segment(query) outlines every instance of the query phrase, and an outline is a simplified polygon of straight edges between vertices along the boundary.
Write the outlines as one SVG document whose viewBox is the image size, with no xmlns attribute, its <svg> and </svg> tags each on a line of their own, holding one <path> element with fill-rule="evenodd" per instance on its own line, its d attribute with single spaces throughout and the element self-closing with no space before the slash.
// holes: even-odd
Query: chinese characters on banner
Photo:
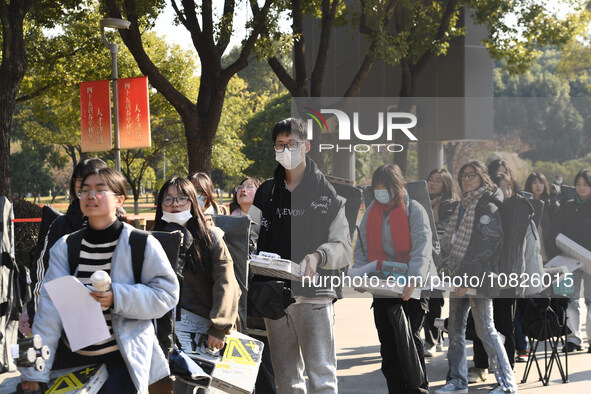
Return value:
<svg viewBox="0 0 591 394">
<path fill-rule="evenodd" d="M 111 118 L 110 89 L 108 80 L 102 80 L 100 81 L 84 82 L 80 84 L 81 131 L 81 152 L 106 151 L 112 149 Z"/>
<path fill-rule="evenodd" d="M 147 148 L 151 146 L 151 135 L 149 109 L 148 86 L 148 78 L 145 76 L 140 77 L 117 79 L 118 95 L 120 149 L 126 149 Z"/>
</svg>

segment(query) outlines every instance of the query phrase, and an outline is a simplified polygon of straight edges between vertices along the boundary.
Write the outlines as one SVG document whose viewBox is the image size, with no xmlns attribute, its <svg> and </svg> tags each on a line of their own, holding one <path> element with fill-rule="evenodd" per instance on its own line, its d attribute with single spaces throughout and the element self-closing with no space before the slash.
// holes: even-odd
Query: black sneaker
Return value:
<svg viewBox="0 0 591 394">
<path fill-rule="evenodd" d="M 575 344 L 571 342 L 567 342 L 565 346 L 562 348 L 562 352 L 568 353 L 576 351 L 581 351 L 582 349 L 580 345 Z"/>
</svg>

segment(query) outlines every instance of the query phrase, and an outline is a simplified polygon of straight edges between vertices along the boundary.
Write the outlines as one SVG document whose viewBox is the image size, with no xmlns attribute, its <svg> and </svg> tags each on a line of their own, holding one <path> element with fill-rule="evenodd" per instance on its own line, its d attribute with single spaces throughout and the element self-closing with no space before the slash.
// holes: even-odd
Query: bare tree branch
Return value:
<svg viewBox="0 0 591 394">
<path fill-rule="evenodd" d="M 330 0 L 323 0 L 322 5 L 321 32 L 320 39 L 316 59 L 316 63 L 311 74 L 311 96 L 316 97 L 321 96 L 322 90 L 322 82 L 328 56 L 331 33 L 333 28 L 337 10 L 340 0 L 332 0 L 332 4 Z"/>
<path fill-rule="evenodd" d="M 443 41 L 446 34 L 449 28 L 452 17 L 456 11 L 456 7 L 458 3 L 458 0 L 450 0 L 447 5 L 443 15 L 441 21 L 436 37 L 434 38 L 434 42 L 440 43 Z M 432 58 L 433 58 L 434 54 L 433 49 L 425 52 L 414 66 L 412 66 L 412 73 L 417 74 L 421 72 Z M 431 48 L 435 47 L 435 45 L 432 45 Z"/>
<path fill-rule="evenodd" d="M 184 15 L 179 9 L 176 3 L 176 0 L 172 0 L 171 3 L 172 6 L 180 22 L 188 29 L 187 21 Z"/>
<path fill-rule="evenodd" d="M 248 64 L 248 58 L 253 49 L 256 42 L 260 35 L 265 29 L 266 18 L 270 11 L 270 9 L 273 3 L 273 0 L 266 0 L 262 9 L 258 11 L 258 13 L 253 15 L 254 26 L 250 35 L 243 45 L 238 59 L 221 72 L 224 76 L 228 80 L 239 71 L 245 68 Z"/>
<path fill-rule="evenodd" d="M 220 22 L 220 37 L 216 46 L 219 53 L 223 53 L 226 49 L 229 44 L 232 35 L 233 29 L 234 16 L 235 2 L 234 0 L 225 0 L 224 5 L 222 18 Z"/>
<path fill-rule="evenodd" d="M 21 96 L 16 99 L 16 103 L 18 103 L 26 101 L 34 98 L 39 96 L 44 92 L 57 84 L 53 83 L 49 83 L 44 86 L 40 88 L 35 91 L 30 93 L 23 96 Z"/>
</svg>

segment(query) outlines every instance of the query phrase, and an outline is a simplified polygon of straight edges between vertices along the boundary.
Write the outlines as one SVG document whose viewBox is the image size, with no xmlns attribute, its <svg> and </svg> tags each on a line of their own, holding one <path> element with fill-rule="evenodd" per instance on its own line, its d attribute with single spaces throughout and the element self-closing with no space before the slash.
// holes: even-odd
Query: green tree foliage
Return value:
<svg viewBox="0 0 591 394">
<path fill-rule="evenodd" d="M 495 128 L 504 136 L 517 134 L 531 149 L 522 155 L 533 160 L 563 161 L 582 156 L 591 150 L 591 130 L 587 125 L 591 125 L 591 117 L 589 113 L 589 97 L 571 97 L 573 81 L 567 80 L 563 74 L 557 72 L 561 61 L 561 52 L 554 48 L 546 48 L 536 63 L 529 71 L 519 75 L 512 75 L 501 67 L 497 67 L 494 71 L 495 94 L 496 98 L 495 111 Z"/>
<path fill-rule="evenodd" d="M 294 1 L 290 2 L 293 22 L 294 73 L 290 75 L 276 58 L 270 56 L 269 63 L 281 81 L 293 96 L 321 96 L 331 32 L 340 16 L 367 38 L 367 52 L 359 62 L 360 66 L 352 81 L 343 81 L 343 86 L 348 86 L 343 97 L 353 97 L 357 95 L 362 84 L 377 57 L 394 66 L 398 66 L 400 71 L 400 97 L 411 97 L 415 95 L 415 89 L 425 68 L 435 57 L 446 55 L 451 42 L 465 34 L 464 21 L 471 16 L 467 9 L 471 9 L 475 21 L 487 27 L 488 35 L 485 42 L 492 58 L 504 60 L 504 66 L 513 73 L 523 72 L 534 63 L 543 45 L 565 45 L 577 30 L 578 14 L 585 2 L 581 0 L 565 0 L 561 2 L 569 6 L 574 13 L 564 18 L 559 17 L 548 2 L 527 0 L 504 1 L 500 0 L 464 0 L 418 1 L 364 0 L 357 3 L 347 3 L 336 0 Z M 309 30 L 318 48 L 312 63 L 305 55 L 305 41 L 311 39 L 305 35 L 302 19 L 305 14 L 311 15 L 319 20 L 319 29 L 313 32 Z M 396 141 L 406 147 L 394 160 L 405 170 L 408 140 Z M 310 73 L 308 69 L 311 62 L 313 68 Z"/>
<path fill-rule="evenodd" d="M 2 42 L 0 74 L 0 194 L 10 195 L 10 188 L 11 172 L 9 162 L 11 124 L 14 109 L 21 82 L 28 69 L 37 69 L 31 65 L 40 65 L 34 61 L 39 58 L 39 53 L 52 54 L 54 59 L 67 56 L 76 46 L 69 47 L 67 52 L 59 52 L 60 48 L 52 47 L 41 33 L 41 29 L 48 29 L 55 28 L 59 23 L 66 22 L 71 18 L 83 11 L 79 1 L 73 0 L 13 0 L 0 2 L 0 38 Z M 41 79 L 25 97 L 30 97 L 44 90 L 55 81 L 48 82 Z"/>
<path fill-rule="evenodd" d="M 291 110 L 291 96 L 287 93 L 268 102 L 265 106 L 263 110 L 255 114 L 246 124 L 242 138 L 245 145 L 243 153 L 254 162 L 243 172 L 249 176 L 256 176 L 265 179 L 273 176 L 273 172 L 277 164 L 271 138 L 271 133 L 274 126 L 277 122 L 290 116 Z"/>
<path fill-rule="evenodd" d="M 275 1 L 267 0 L 260 7 L 257 1 L 248 2 L 253 16 L 248 23 L 248 36 L 243 42 L 238 59 L 226 67 L 222 67 L 222 56 L 228 46 L 233 32 L 234 14 L 237 4 L 236 0 L 225 0 L 220 16 L 215 14 L 212 0 L 197 2 L 191 0 L 171 1 L 178 20 L 190 33 L 201 64 L 201 80 L 199 92 L 196 101 L 179 90 L 179 86 L 165 76 L 155 62 L 157 58 L 148 54 L 143 38 L 144 30 L 151 28 L 155 17 L 162 9 L 164 3 L 160 0 L 143 1 L 127 0 L 120 2 L 116 0 L 103 0 L 108 16 L 118 18 L 123 16 L 132 23 L 129 30 L 121 30 L 120 34 L 125 44 L 130 50 L 143 73 L 149 77 L 153 86 L 172 104 L 183 120 L 188 153 L 189 170 L 211 172 L 212 143 L 217 133 L 229 81 L 238 72 L 247 67 L 249 57 L 262 30 L 272 23 L 277 9 Z"/>
<path fill-rule="evenodd" d="M 264 97 L 258 97 L 253 93 L 248 91 L 246 82 L 235 76 L 230 81 L 227 88 L 223 111 L 214 141 L 212 159 L 212 167 L 219 170 L 228 177 L 235 177 L 241 175 L 243 172 L 252 162 L 242 151 L 244 144 L 240 137 L 247 122 L 257 109 L 256 100 L 264 100 Z"/>
<path fill-rule="evenodd" d="M 562 175 L 565 185 L 574 185 L 574 179 L 576 174 L 583 169 L 591 169 L 591 153 L 586 154 L 583 158 L 568 160 L 561 163 L 548 161 L 537 161 L 533 163 L 533 171 L 543 173 L 550 182 L 556 175 Z"/>
<path fill-rule="evenodd" d="M 45 194 L 53 188 L 53 183 L 50 170 L 44 160 L 40 160 L 41 152 L 34 150 L 27 149 L 13 154 L 10 157 L 14 175 L 12 179 L 12 192 L 17 196 L 23 198 L 30 192 L 35 198 L 41 194 Z"/>
<path fill-rule="evenodd" d="M 21 103 L 16 115 L 17 123 L 15 135 L 19 139 L 29 141 L 40 146 L 53 147 L 57 145 L 62 147 L 70 157 L 74 167 L 80 157 L 97 155 L 113 159 L 112 152 L 82 153 L 80 149 L 80 109 L 79 82 L 84 81 L 110 78 L 110 54 L 99 41 L 100 47 L 96 50 L 83 49 L 72 52 L 69 61 L 56 70 L 49 67 L 39 68 L 39 80 L 52 79 L 54 73 L 63 73 L 68 76 L 59 83 L 48 83 L 32 94 L 24 94 L 29 98 Z M 158 166 L 157 161 L 162 158 L 163 148 L 167 149 L 170 170 L 187 173 L 187 158 L 182 121 L 170 103 L 154 90 L 150 89 L 151 124 L 152 132 L 152 147 L 147 149 L 123 151 L 122 170 L 128 181 L 135 199 L 139 197 L 140 185 L 145 174 L 150 171 L 149 166 Z M 160 67 L 164 75 L 178 83 L 182 92 L 189 97 L 197 97 L 199 78 L 195 75 L 196 59 L 190 52 L 183 51 L 177 44 L 170 46 L 153 32 L 148 32 L 143 36 L 149 53 L 158 55 Z M 93 35 L 98 41 L 97 27 L 101 18 L 96 9 L 92 12 L 89 8 L 84 18 L 68 28 L 64 33 L 69 36 L 67 42 L 85 39 L 85 25 L 93 26 Z M 118 60 L 119 76 L 123 78 L 141 75 L 135 61 L 118 36 L 110 35 L 108 40 L 120 43 Z M 22 85 L 29 87 L 39 82 L 32 77 Z"/>
<path fill-rule="evenodd" d="M 250 92 L 267 95 L 273 97 L 287 92 L 265 60 L 259 59 L 252 55 L 248 65 L 249 66 L 237 73 L 237 76 L 245 81 Z M 222 59 L 222 63 L 225 67 L 238 59 L 240 52 L 240 47 L 235 47 Z M 283 54 L 284 60 L 281 62 L 286 62 L 289 54 Z"/>
</svg>

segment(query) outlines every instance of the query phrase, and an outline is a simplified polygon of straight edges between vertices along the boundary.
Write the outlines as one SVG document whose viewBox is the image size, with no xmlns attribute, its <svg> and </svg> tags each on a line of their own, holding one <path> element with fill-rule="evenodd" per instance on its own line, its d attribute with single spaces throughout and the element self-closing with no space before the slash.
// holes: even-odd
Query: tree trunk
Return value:
<svg viewBox="0 0 591 394">
<path fill-rule="evenodd" d="M 13 0 L 8 5 L 5 1 L 0 2 L 0 16 L 2 27 L 2 62 L 0 66 L 0 194 L 11 198 L 10 142 L 10 133 L 12 118 L 20 83 L 26 72 L 27 64 L 23 33 L 23 20 L 31 5 L 31 0 Z"/>
<path fill-rule="evenodd" d="M 139 204 L 140 192 L 139 188 L 133 193 L 134 197 L 134 215 L 139 215 Z"/>
<path fill-rule="evenodd" d="M 10 158 L 10 127 L 12 119 L 12 111 L 15 107 L 10 105 L 11 100 L 10 97 L 5 97 L 10 95 L 4 88 L 3 84 L 0 82 L 0 175 L 0 196 L 6 196 L 11 200 L 11 181 Z"/>
<path fill-rule="evenodd" d="M 209 138 L 206 135 L 204 127 L 198 129 L 191 123 L 196 123 L 193 119 L 189 119 L 189 122 L 185 122 L 185 129 L 187 136 L 189 167 L 189 173 L 191 174 L 197 172 L 204 172 L 210 174 L 211 172 L 211 167 L 212 147 L 213 137 Z M 189 133 L 191 133 L 191 138 L 189 138 Z"/>
<path fill-rule="evenodd" d="M 459 144 L 458 142 L 448 142 L 445 147 L 444 149 L 445 155 L 445 159 L 447 166 L 448 171 L 452 174 L 453 177 L 454 173 L 454 162 L 455 154 Z"/>
<path fill-rule="evenodd" d="M 188 151 L 189 173 L 204 172 L 211 175 L 212 144 L 218 128 L 222 112 L 228 81 L 220 75 L 219 71 L 214 68 L 204 68 L 202 73 L 200 90 L 196 110 L 189 114 L 181 114 L 184 125 Z"/>
</svg>

